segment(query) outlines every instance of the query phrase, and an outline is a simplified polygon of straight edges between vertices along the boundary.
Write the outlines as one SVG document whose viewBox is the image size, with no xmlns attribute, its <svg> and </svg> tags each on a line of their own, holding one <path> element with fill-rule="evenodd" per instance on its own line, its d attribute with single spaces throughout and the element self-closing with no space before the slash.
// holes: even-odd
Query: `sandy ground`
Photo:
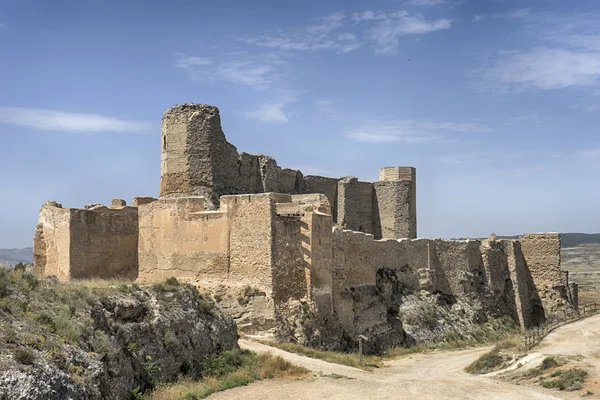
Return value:
<svg viewBox="0 0 600 400">
<path fill-rule="evenodd" d="M 600 314 L 560 328 L 553 332 L 532 352 L 522 360 L 520 370 L 535 367 L 548 355 L 581 356 L 575 363 L 588 369 L 590 374 L 584 390 L 570 393 L 544 389 L 534 384 L 519 385 L 503 380 L 500 375 L 474 376 L 463 372 L 464 368 L 490 348 L 479 348 L 460 351 L 448 351 L 408 356 L 385 363 L 386 367 L 369 372 L 309 358 L 246 340 L 240 340 L 240 346 L 256 351 L 269 351 L 316 372 L 343 375 L 347 378 L 316 377 L 310 380 L 293 381 L 277 380 L 262 381 L 243 387 L 215 394 L 209 399 L 217 400 L 258 399 L 262 400 L 289 399 L 341 399 L 345 400 L 366 399 L 522 399 L 561 399 L 580 398 L 588 389 L 595 393 L 586 398 L 600 398 Z"/>
</svg>

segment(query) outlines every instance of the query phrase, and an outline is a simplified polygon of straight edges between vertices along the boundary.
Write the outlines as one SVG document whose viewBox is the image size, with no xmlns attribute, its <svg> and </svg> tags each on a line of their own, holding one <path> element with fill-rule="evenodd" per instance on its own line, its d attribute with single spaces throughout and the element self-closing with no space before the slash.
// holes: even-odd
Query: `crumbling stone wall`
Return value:
<svg viewBox="0 0 600 400">
<path fill-rule="evenodd" d="M 374 197 L 374 184 L 369 182 L 361 182 L 352 177 L 340 179 L 317 176 L 304 176 L 300 171 L 279 167 L 275 159 L 265 155 L 252 155 L 245 153 L 238 153 L 236 148 L 227 141 L 221 127 L 219 111 L 215 106 L 196 104 L 185 104 L 171 107 L 164 113 L 161 138 L 162 144 L 160 197 L 205 196 L 208 209 L 218 208 L 220 195 L 267 193 L 307 194 L 322 193 L 328 198 L 334 222 L 345 228 L 372 233 L 377 237 L 416 237 L 415 168 L 390 167 L 380 174 L 387 183 Z M 380 204 L 385 213 L 380 217 L 378 210 Z"/>
<path fill-rule="evenodd" d="M 97 206 L 87 209 L 62 208 L 55 203 L 46 203 L 40 211 L 39 220 L 34 237 L 34 268 L 37 275 L 55 275 L 61 280 L 101 278 L 106 279 L 115 278 L 136 279 L 138 271 L 137 249 L 138 245 L 138 224 L 137 209 L 133 207 L 117 206 L 113 207 Z"/>
<path fill-rule="evenodd" d="M 560 251 L 561 239 L 559 233 L 538 233 L 536 234 L 528 233 L 519 238 L 526 266 L 529 271 L 540 298 L 541 302 L 546 313 L 551 313 L 560 310 L 569 305 L 573 306 L 578 303 L 576 299 L 570 299 L 569 285 L 566 271 L 561 270 L 561 262 Z"/>
</svg>

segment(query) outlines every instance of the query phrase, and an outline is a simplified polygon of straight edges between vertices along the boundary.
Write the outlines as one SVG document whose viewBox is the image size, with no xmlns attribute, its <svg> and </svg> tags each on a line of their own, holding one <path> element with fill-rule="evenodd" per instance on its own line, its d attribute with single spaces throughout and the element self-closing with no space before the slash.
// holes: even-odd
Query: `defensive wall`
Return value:
<svg viewBox="0 0 600 400">
<path fill-rule="evenodd" d="M 464 299 L 478 306 L 485 318 L 509 316 L 526 328 L 542 322 L 546 314 L 577 305 L 577 290 L 569 285 L 568 276 L 560 267 L 560 235 L 555 233 L 527 234 L 516 240 L 452 240 L 416 238 L 416 175 L 413 167 L 382 167 L 379 182 L 362 182 L 353 177 L 335 178 L 305 176 L 299 171 L 282 169 L 268 156 L 240 153 L 224 139 L 217 107 L 190 104 L 170 108 L 163 117 L 160 198 L 136 197 L 129 207 L 123 199 L 113 199 L 109 207 L 92 203 L 81 209 L 67 208 L 49 201 L 41 208 L 34 238 L 34 267 L 37 275 L 55 275 L 61 280 L 101 278 L 126 278 L 142 283 L 156 283 L 172 276 L 197 285 L 219 298 L 220 306 L 236 318 L 238 326 L 249 332 L 287 332 L 288 341 L 311 336 L 302 342 L 325 345 L 366 335 L 373 350 L 406 341 L 397 309 L 409 294 L 429 293 L 440 297 L 447 306 Z"/>
<path fill-rule="evenodd" d="M 221 127 L 219 109 L 213 106 L 198 104 L 183 104 L 169 109 L 163 114 L 161 140 L 161 165 L 160 198 L 198 196 L 206 197 L 208 209 L 217 209 L 222 195 L 266 193 L 306 194 L 321 193 L 328 197 L 334 223 L 344 228 L 373 234 L 377 238 L 413 238 L 417 237 L 416 224 L 416 170 L 411 167 L 387 167 L 380 170 L 379 182 L 362 182 L 353 177 L 334 178 L 318 176 L 304 176 L 301 171 L 279 167 L 275 159 L 269 156 L 238 153 L 237 148 L 227 141 Z"/>
</svg>

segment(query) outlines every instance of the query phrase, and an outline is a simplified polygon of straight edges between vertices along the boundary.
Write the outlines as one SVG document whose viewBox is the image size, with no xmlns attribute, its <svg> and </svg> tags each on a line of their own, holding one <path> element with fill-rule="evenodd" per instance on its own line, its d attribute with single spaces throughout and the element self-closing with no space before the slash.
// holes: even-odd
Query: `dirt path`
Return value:
<svg viewBox="0 0 600 400">
<path fill-rule="evenodd" d="M 312 380 L 296 381 L 264 381 L 213 395 L 210 400 L 226 399 L 230 400 L 247 399 L 273 400 L 286 399 L 340 399 L 347 400 L 370 399 L 487 399 L 557 399 L 580 398 L 581 392 L 570 393 L 547 390 L 535 385 L 521 386 L 495 379 L 491 376 L 474 376 L 463 372 L 464 368 L 489 348 L 479 348 L 450 352 L 446 351 L 429 354 L 416 354 L 387 362 L 386 367 L 370 372 L 309 358 L 250 341 L 240 340 L 240 346 L 259 352 L 269 351 L 316 372 L 343 375 L 348 378 L 318 377 Z M 600 398 L 600 314 L 560 328 L 549 335 L 536 350 L 521 361 L 524 369 L 536 366 L 548 355 L 582 355 L 581 362 L 589 368 L 590 374 L 585 390 L 591 389 L 595 394 L 587 398 Z"/>
</svg>

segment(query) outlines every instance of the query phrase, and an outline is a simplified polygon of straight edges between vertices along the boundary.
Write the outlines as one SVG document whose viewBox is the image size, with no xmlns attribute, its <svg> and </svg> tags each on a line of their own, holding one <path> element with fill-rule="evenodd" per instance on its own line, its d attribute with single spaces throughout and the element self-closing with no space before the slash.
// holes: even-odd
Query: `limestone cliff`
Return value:
<svg viewBox="0 0 600 400">
<path fill-rule="evenodd" d="M 136 393 L 142 393 L 159 383 L 174 381 L 183 376 L 198 377 L 202 374 L 203 360 L 206 356 L 237 347 L 237 335 L 234 322 L 200 294 L 191 286 L 179 285 L 176 280 L 145 287 L 127 285 L 91 287 L 80 284 L 62 285 L 50 279 L 40 280 L 24 272 L 0 269 L 0 399 L 125 399 Z"/>
</svg>

